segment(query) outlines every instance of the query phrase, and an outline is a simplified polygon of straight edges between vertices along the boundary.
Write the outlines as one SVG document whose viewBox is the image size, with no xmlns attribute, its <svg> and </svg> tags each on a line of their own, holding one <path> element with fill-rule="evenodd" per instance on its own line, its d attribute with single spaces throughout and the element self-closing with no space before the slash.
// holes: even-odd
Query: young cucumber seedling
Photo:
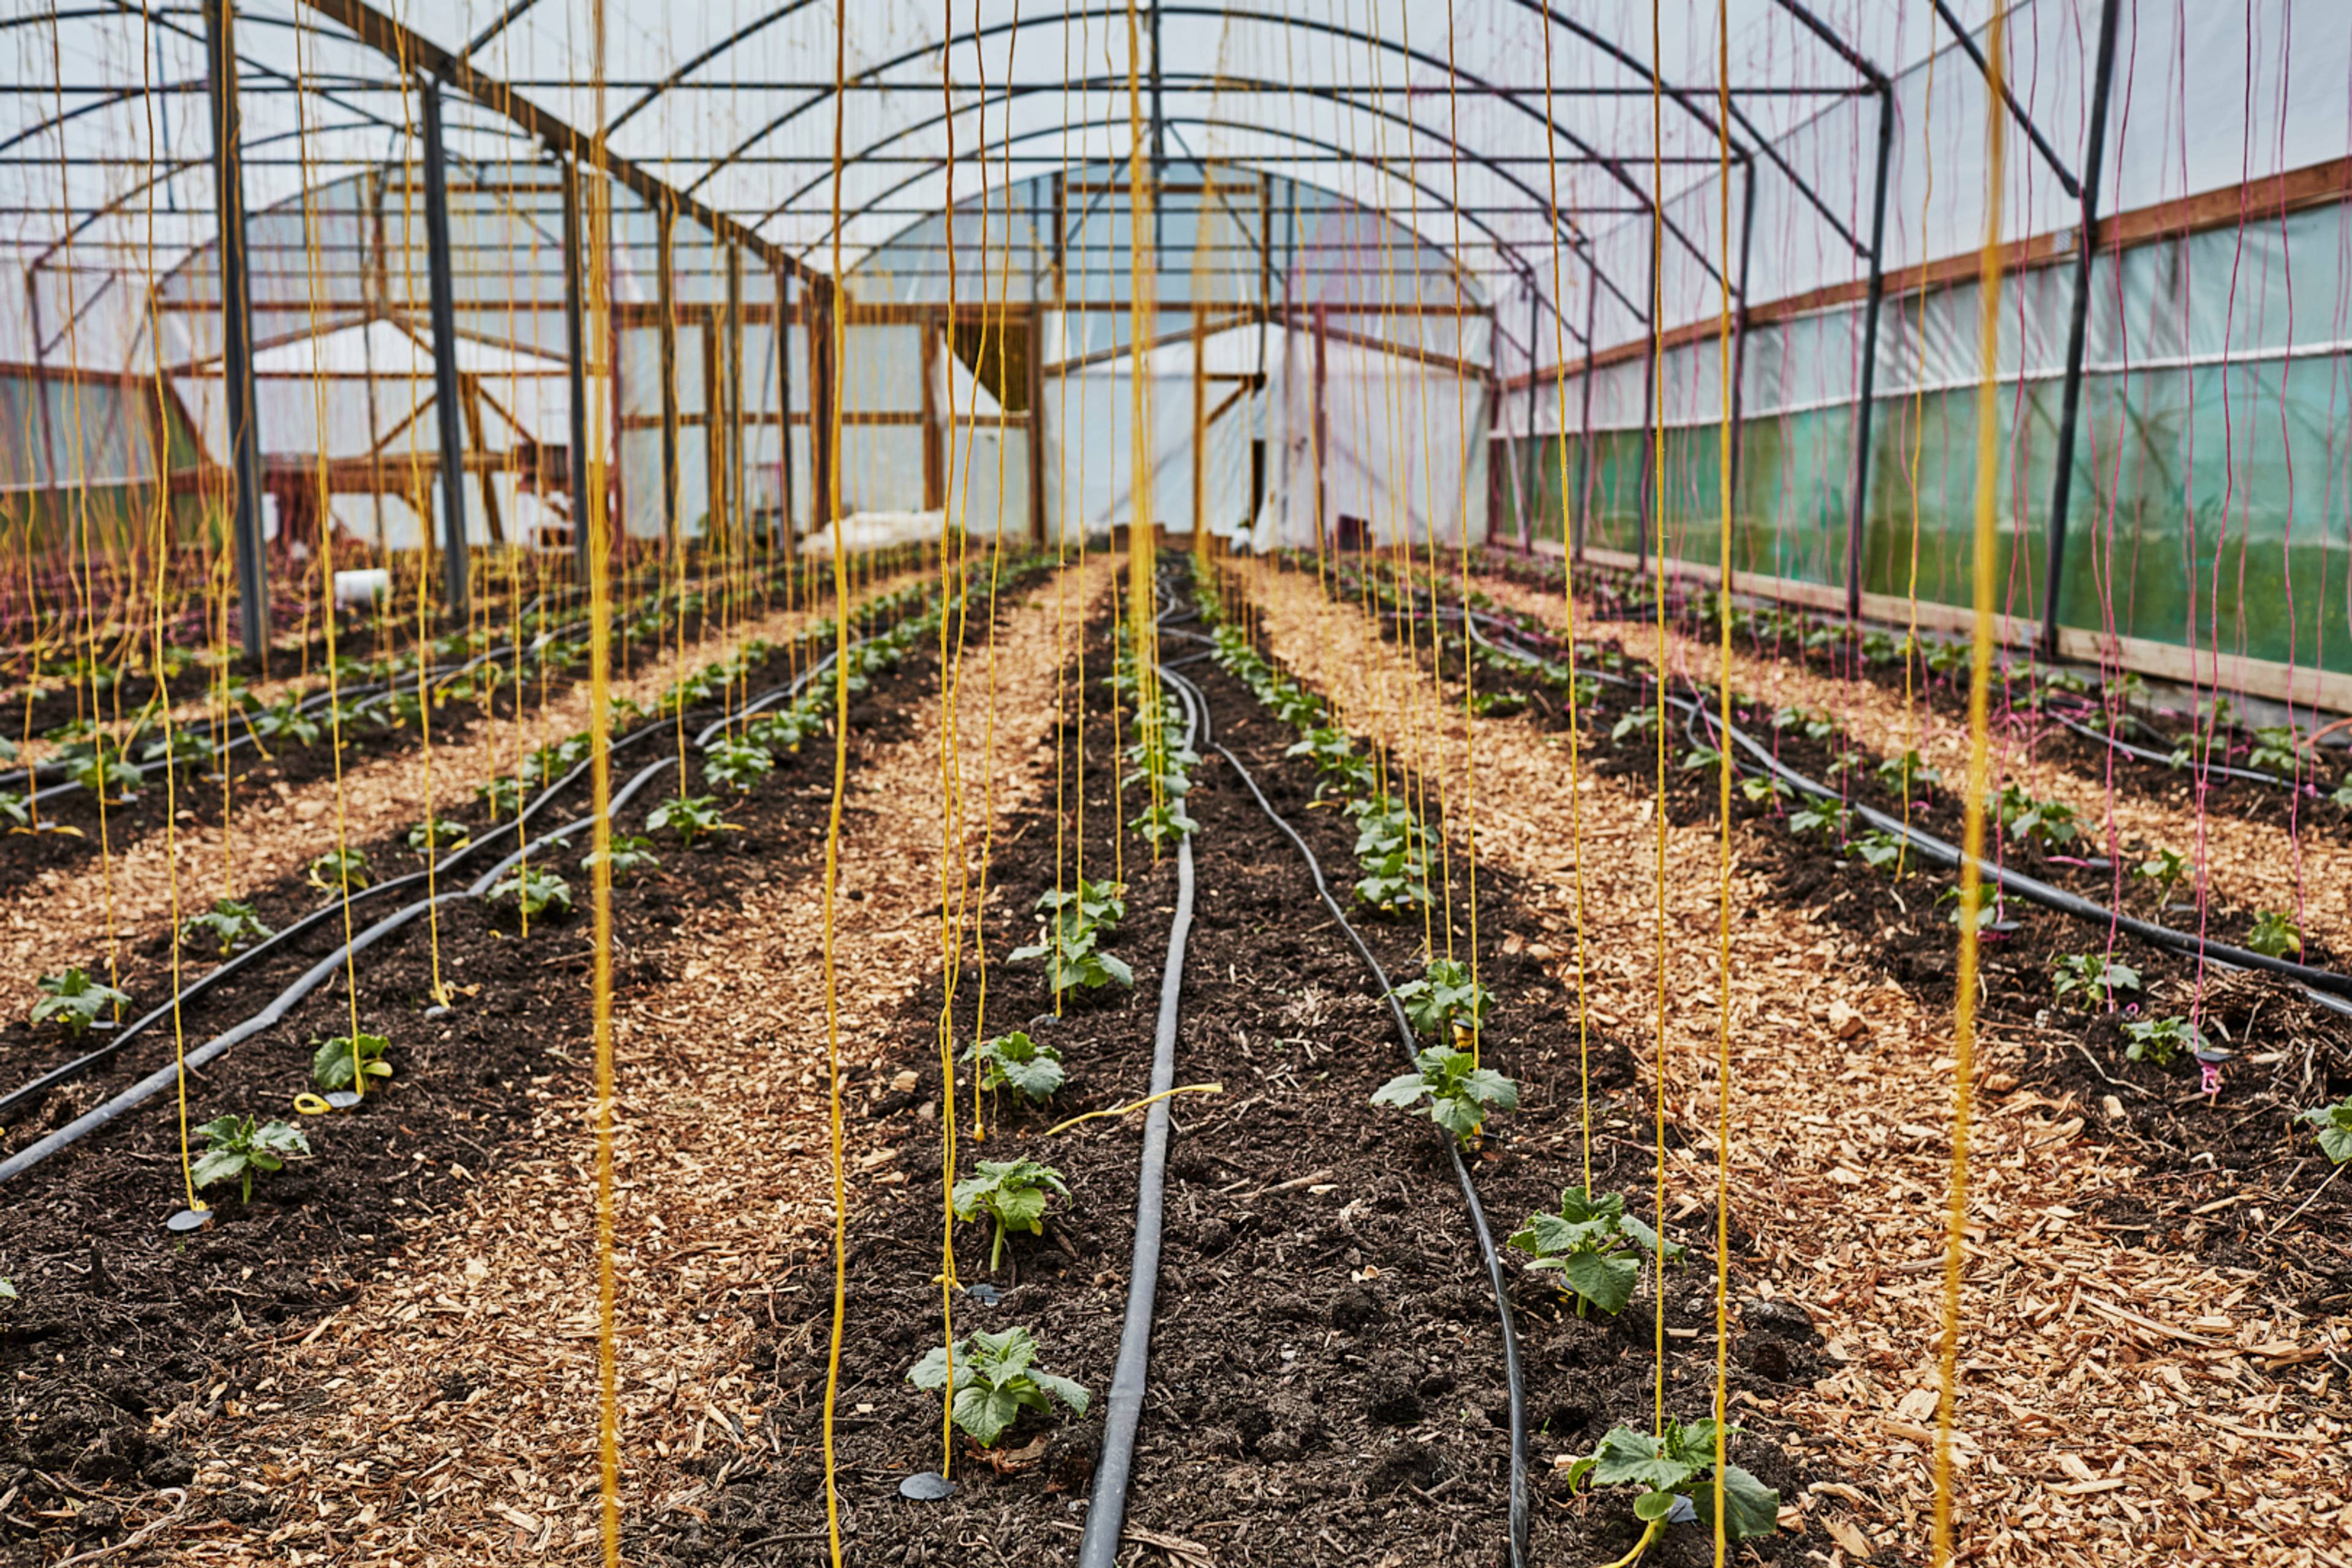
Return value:
<svg viewBox="0 0 2352 1568">
<path fill-rule="evenodd" d="M 277 1120 L 257 1125 L 251 1117 L 224 1115 L 194 1130 L 211 1145 L 192 1167 L 191 1181 L 199 1190 L 224 1180 L 236 1179 L 241 1182 L 240 1202 L 249 1203 L 255 1174 L 278 1172 L 287 1160 L 312 1153 L 301 1130 Z"/>
<path fill-rule="evenodd" d="M 389 1047 L 386 1036 L 362 1033 L 355 1036 L 331 1037 L 315 1049 L 311 1069 L 315 1085 L 322 1091 L 331 1092 L 353 1088 L 357 1076 L 362 1074 L 372 1080 L 391 1077 L 393 1069 L 383 1058 Z"/>
<path fill-rule="evenodd" d="M 994 1226 L 989 1269 L 998 1268 L 1009 1232 L 1018 1230 L 1040 1236 L 1050 1193 L 1068 1197 L 1068 1188 L 1059 1172 L 1033 1160 L 1022 1159 L 1009 1162 L 978 1161 L 974 1173 L 956 1183 L 950 1196 L 954 1215 L 968 1222 L 988 1221 Z"/>
<path fill-rule="evenodd" d="M 131 998 L 121 991 L 98 982 L 80 967 L 70 967 L 61 975 L 40 977 L 36 985 L 45 995 L 33 1008 L 30 1020 L 36 1026 L 54 1020 L 77 1037 L 86 1033 L 107 1008 L 129 1006 Z"/>
<path fill-rule="evenodd" d="M 1025 1410 L 1046 1414 L 1057 1399 L 1083 1417 L 1092 1398 L 1087 1390 L 1075 1381 L 1041 1371 L 1034 1363 L 1038 1348 L 1028 1328 L 1015 1327 L 995 1333 L 982 1331 L 928 1352 L 908 1373 L 908 1381 L 920 1389 L 935 1391 L 952 1387 L 950 1405 L 952 1422 L 983 1449 L 992 1446 Z"/>
<path fill-rule="evenodd" d="M 220 955 L 225 958 L 241 945 L 265 940 L 275 933 L 258 919 L 253 903 L 225 899 L 215 902 L 211 910 L 190 917 L 183 925 L 183 940 L 193 941 L 200 935 L 218 942 Z"/>
<path fill-rule="evenodd" d="M 1036 1042 L 1024 1031 L 1014 1031 L 977 1043 L 966 1052 L 963 1059 L 982 1065 L 982 1089 L 993 1093 L 1008 1087 L 1031 1102 L 1044 1103 L 1066 1081 L 1058 1048 Z"/>
<path fill-rule="evenodd" d="M 1633 1510 L 1644 1527 L 1639 1542 L 1619 1563 L 1631 1563 L 1651 1544 L 1679 1504 L 1686 1504 L 1696 1523 L 1711 1536 L 1716 1522 L 1717 1493 L 1714 1477 L 1717 1426 L 1706 1418 L 1685 1426 L 1669 1417 L 1658 1436 L 1620 1426 L 1607 1433 L 1593 1454 L 1575 1461 L 1567 1474 L 1571 1489 L 1589 1479 L 1595 1486 L 1630 1485 L 1641 1489 Z M 1778 1526 L 1779 1495 L 1740 1467 L 1726 1464 L 1721 1475 L 1724 1537 L 1728 1542 L 1770 1534 Z"/>
<path fill-rule="evenodd" d="M 1509 1247 L 1530 1254 L 1529 1268 L 1559 1270 L 1561 1288 L 1577 1297 L 1580 1318 L 1589 1304 L 1612 1316 L 1624 1310 L 1633 1299 L 1645 1258 L 1679 1262 L 1685 1248 L 1667 1241 L 1639 1218 L 1626 1213 L 1623 1195 L 1612 1194 L 1592 1197 L 1581 1185 L 1563 1189 L 1558 1213 L 1536 1213 L 1507 1240 Z"/>
</svg>

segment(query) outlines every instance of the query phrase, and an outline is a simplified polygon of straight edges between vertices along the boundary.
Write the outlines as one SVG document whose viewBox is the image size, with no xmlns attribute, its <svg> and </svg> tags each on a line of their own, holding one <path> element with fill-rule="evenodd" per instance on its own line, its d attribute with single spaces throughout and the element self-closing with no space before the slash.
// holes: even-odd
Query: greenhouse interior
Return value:
<svg viewBox="0 0 2352 1568">
<path fill-rule="evenodd" d="M 2352 7 L 2299 0 L 1326 0 L 1318 5 L 603 0 L 16 0 L 0 22 L 0 1565 L 633 1563 L 665 1568 L 1696 1568 L 1698 1564 L 2352 1567 Z"/>
</svg>

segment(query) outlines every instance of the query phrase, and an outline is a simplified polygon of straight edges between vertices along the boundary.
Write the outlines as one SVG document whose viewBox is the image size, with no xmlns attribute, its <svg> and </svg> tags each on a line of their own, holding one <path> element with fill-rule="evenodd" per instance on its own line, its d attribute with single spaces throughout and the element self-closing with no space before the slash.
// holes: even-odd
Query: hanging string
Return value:
<svg viewBox="0 0 2352 1568">
<path fill-rule="evenodd" d="M 613 938 L 611 830 L 612 521 L 608 514 L 609 426 L 602 419 L 584 422 L 591 434 L 585 461 L 586 515 L 574 524 L 587 529 L 592 802 L 593 1021 L 594 1064 L 595 1216 L 597 1247 L 599 1525 L 604 1568 L 619 1568 L 621 1551 L 617 1384 L 615 1130 L 616 1068 L 613 1010 Z M 582 233 L 587 273 L 582 291 L 587 386 L 600 369 L 612 385 L 620 367 L 604 360 L 614 350 L 611 313 L 610 184 L 604 174 L 609 121 L 606 103 L 607 39 L 605 0 L 591 0 L 592 93 L 595 131 L 590 151 L 591 177 L 582 181 L 576 164 L 570 173 L 582 187 Z"/>
<path fill-rule="evenodd" d="M 846 1189 L 836 952 L 836 898 L 848 745 L 849 679 L 848 572 L 838 483 L 843 412 L 838 395 L 831 399 L 825 431 L 830 472 L 837 477 L 829 497 L 835 607 L 835 744 L 822 889 L 822 943 L 828 1081 L 828 1121 L 833 1205 L 833 1289 L 826 1378 L 822 1419 L 827 1539 L 831 1568 L 843 1568 L 835 1429 L 846 1300 Z M 843 363 L 847 300 L 843 285 L 842 239 L 847 0 L 835 0 L 834 111 L 831 183 L 829 360 L 836 367 Z M 952 1123 L 952 1101 L 941 1120 Z"/>
<path fill-rule="evenodd" d="M 1648 521 L 1655 628 L 1654 668 L 1656 784 L 1652 807 L 1655 814 L 1654 885 L 1656 977 L 1656 1033 L 1654 1051 L 1655 1231 L 1661 1238 L 1657 1249 L 1657 1278 L 1664 1279 L 1666 1212 L 1666 1037 L 1668 1012 L 1666 874 L 1668 838 L 1665 793 L 1668 659 L 1664 492 L 1664 426 L 1663 130 L 1661 62 L 1663 54 L 1660 0 L 1651 0 L 1651 105 L 1653 159 L 1650 225 L 1652 287 L 1650 303 L 1652 426 L 1648 495 L 1643 499 Z M 1660 1288 L 1655 1298 L 1654 1332 L 1655 1363 L 1654 1424 L 1663 1432 L 1666 1378 L 1665 1291 Z"/>
<path fill-rule="evenodd" d="M 1582 1184 L 1589 1196 L 1593 1189 L 1590 1007 L 1588 1003 L 1584 869 L 1582 864 L 1580 683 L 1576 665 L 1578 646 L 1574 571 L 1569 553 L 1574 531 L 1568 460 L 1568 399 L 1564 315 L 1556 308 L 1553 313 L 1556 358 L 1563 373 L 1555 376 L 1559 432 L 1557 445 L 1562 546 L 1562 588 L 1568 675 L 1567 686 L 1570 814 L 1579 1059 L 1580 1124 Z M 1554 232 L 1551 251 L 1554 302 L 1563 301 L 1557 137 L 1546 135 L 1550 217 Z M 1547 125 L 1552 123 L 1553 51 L 1549 20 L 1539 21 L 1544 29 L 1544 59 Z M 1592 375 L 1591 344 L 1585 343 L 1584 377 Z M 1586 289 L 1598 287 L 1588 274 Z"/>
<path fill-rule="evenodd" d="M 329 731 L 332 767 L 336 885 L 344 944 L 342 951 L 354 1095 L 365 1098 L 367 1073 L 360 1054 L 354 928 L 351 904 L 352 853 L 349 844 L 347 805 L 342 752 L 344 715 L 339 689 L 341 675 L 337 651 L 337 616 L 333 604 L 333 531 L 326 443 L 322 439 L 315 464 L 315 519 L 320 552 L 320 584 L 327 597 L 323 617 L 323 652 L 327 668 Z M 324 263 L 319 235 L 307 111 L 308 93 L 294 94 L 301 179 L 300 208 L 310 315 L 315 321 L 330 312 L 321 294 Z M 314 428 L 329 430 L 325 366 L 314 362 L 312 385 Z M 295 55 L 298 78 L 304 73 L 305 29 L 295 30 Z"/>
<path fill-rule="evenodd" d="M 1718 786 L 1718 987 L 1715 1296 L 1716 1359 L 1712 1409 L 1715 1425 L 1712 1514 L 1714 1562 L 1720 1568 L 1727 1560 L 1726 1477 L 1728 1462 L 1728 1380 L 1730 1246 L 1729 1234 L 1731 1110 L 1735 1081 L 1731 1048 L 1731 768 L 1730 763 L 1733 507 L 1731 451 L 1735 434 L 1731 416 L 1734 374 L 1730 235 L 1730 104 L 1727 0 L 1717 0 L 1717 239 L 1726 265 L 1719 270 L 1717 484 L 1720 507 L 1717 695 L 1720 732 L 1725 756 L 1716 770 Z"/>
<path fill-rule="evenodd" d="M 2008 0 L 1996 0 L 1986 33 L 1986 231 L 1979 256 L 1980 327 L 1974 479 L 1972 576 L 1973 611 L 1969 717 L 1969 735 L 1959 894 L 1960 941 L 1957 975 L 1951 1152 L 1942 1281 L 1941 1333 L 1937 1346 L 1937 1401 L 1934 1463 L 1935 1501 L 1931 1562 L 1938 1568 L 1953 1562 L 1953 1456 L 1962 1280 L 1966 1249 L 1969 1147 L 1979 964 L 1980 857 L 1984 848 L 1988 759 L 1988 707 L 1993 631 L 1993 582 L 1997 563 L 1997 489 L 2000 472 L 1997 386 L 2005 185 L 2006 118 L 2000 111 L 2005 81 Z"/>
</svg>

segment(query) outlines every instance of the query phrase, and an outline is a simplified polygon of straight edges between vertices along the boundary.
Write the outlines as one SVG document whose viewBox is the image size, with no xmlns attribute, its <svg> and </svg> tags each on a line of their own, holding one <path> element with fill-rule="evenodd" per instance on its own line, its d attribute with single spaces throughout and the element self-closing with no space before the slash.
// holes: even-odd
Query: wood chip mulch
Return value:
<svg viewBox="0 0 2352 1568">
<path fill-rule="evenodd" d="M 593 1561 L 597 1553 L 596 1317 L 593 1132 L 583 1095 L 534 1088 L 536 1158 L 499 1162 L 412 1236 L 413 1271 L 367 1285 L 357 1301 L 285 1352 L 277 1392 L 201 1458 L 199 1485 L 265 1481 L 284 1521 L 268 1534 L 188 1532 L 171 1545 L 174 1563 L 474 1564 L 517 1560 Z M 624 1509 L 633 1531 L 666 1515 L 705 1516 L 701 1500 L 728 1475 L 709 1460 L 759 1442 L 760 1380 L 744 1359 L 752 1324 L 772 1322 L 778 1295 L 825 1289 L 824 1269 L 796 1270 L 832 1241 L 819 873 L 813 868 L 689 919 L 695 956 L 673 975 L 616 999 L 619 1333 Z M 868 1067 L 865 1038 L 940 963 L 941 879 L 960 862 L 975 874 L 989 812 L 1001 823 L 1054 789 L 1053 728 L 1064 656 L 1118 568 L 1097 559 L 1007 608 L 992 647 L 968 647 L 953 699 L 962 831 L 946 845 L 945 703 L 934 695 L 913 712 L 907 740 L 877 745 L 855 763 L 844 815 L 838 929 L 840 1027 L 844 1061 Z M 852 1117 L 851 1188 L 905 1180 L 856 1139 Z M 578 1055 L 593 1055 L 583 1008 Z"/>
<path fill-rule="evenodd" d="M 33 1003 L 35 978 L 74 963 L 103 965 L 111 939 L 125 945 L 135 934 L 169 927 L 172 894 L 168 835 L 154 830 L 96 865 L 69 873 L 52 868 L 34 876 L 0 910 L 0 1009 L 22 1010 Z M 465 744 L 406 749 L 365 760 L 346 770 L 342 782 L 345 842 L 357 845 L 403 829 L 423 816 L 428 764 L 438 810 L 470 801 L 476 785 L 509 772 L 535 747 L 587 728 L 590 695 L 584 680 L 512 721 L 478 724 Z M 225 883 L 243 891 L 296 873 L 336 844 L 336 782 L 329 775 L 297 787 L 278 783 L 273 791 L 248 791 L 237 798 L 228 825 L 183 823 L 177 839 L 183 910 L 206 908 Z M 799 635 L 824 612 L 821 606 L 770 611 L 683 650 L 687 670 L 725 657 L 754 637 L 780 643 Z M 613 685 L 614 693 L 647 705 L 681 673 L 676 650 L 668 657 Z M 870 584 L 868 596 L 879 596 L 917 579 L 909 572 Z"/>
<path fill-rule="evenodd" d="M 2200 814 L 2032 753 L 2009 726 L 1993 726 L 1991 789 L 2012 782 L 2037 798 L 2060 800 L 2075 806 L 2097 844 L 2168 847 L 2202 862 L 2215 900 L 2291 914 L 2309 937 L 2338 952 L 2352 951 L 2352 847 L 2305 822 L 2299 835 L 2221 812 Z M 1861 745 L 1889 758 L 1914 748 L 1948 781 L 1965 776 L 1968 728 L 1921 700 L 1907 714 L 1901 693 L 1868 680 L 1843 680 L 1790 659 L 1741 651 L 1735 646 L 1732 661 L 1734 692 L 1769 705 L 1814 707 L 1833 714 Z M 1555 629 L 1566 625 L 1561 595 L 1482 574 L 1475 586 L 1508 609 L 1537 616 Z M 1711 686 L 1720 667 L 1717 645 L 1668 626 L 1668 663 L 1673 674 Z M 1646 663 L 1655 660 L 1655 626 L 1618 622 L 1606 626 L 1622 637 L 1627 654 Z M 1589 605 L 1579 604 L 1579 625 L 1589 637 L 1596 627 Z"/>
<path fill-rule="evenodd" d="M 2021 1564 L 2251 1563 L 2352 1568 L 2352 1477 L 2341 1387 L 2352 1360 L 2352 1324 L 2307 1321 L 2265 1295 L 2260 1276 L 2121 1244 L 2084 1215 L 2097 1197 L 2131 1189 L 2137 1168 L 2082 1137 L 2082 1107 L 2011 1090 L 2023 1043 L 1996 1037 L 1982 1043 L 1964 1300 L 1958 1485 L 1969 1562 Z M 1950 1021 L 1881 978 L 1861 945 L 1774 901 L 1761 877 L 1745 870 L 1750 827 L 1733 836 L 1734 1211 L 1761 1251 L 1736 1288 L 1801 1305 L 1826 1335 L 1837 1370 L 1767 1414 L 1832 1475 L 1801 1500 L 1841 1543 L 1831 1568 L 1891 1551 L 1903 1563 L 1926 1561 L 1951 1101 Z M 1479 721 L 1472 752 L 1461 710 L 1358 609 L 1328 602 L 1312 577 L 1239 565 L 1270 651 L 1339 703 L 1352 727 L 1443 778 L 1456 829 L 1475 811 L 1479 854 L 1548 893 L 1539 930 L 1518 933 L 1572 984 L 1575 917 L 1570 799 L 1581 800 L 1588 995 L 1595 1022 L 1653 1043 L 1657 1037 L 1659 838 L 1654 804 L 1629 782 L 1569 773 L 1566 739 L 1517 719 Z M 1718 981 L 1717 825 L 1708 821 L 1665 835 L 1666 1086 L 1670 1114 L 1687 1136 L 1667 1157 L 1674 1187 L 1705 1197 L 1713 1181 Z M 1806 693 L 1856 725 L 1888 722 L 1855 689 Z"/>
</svg>

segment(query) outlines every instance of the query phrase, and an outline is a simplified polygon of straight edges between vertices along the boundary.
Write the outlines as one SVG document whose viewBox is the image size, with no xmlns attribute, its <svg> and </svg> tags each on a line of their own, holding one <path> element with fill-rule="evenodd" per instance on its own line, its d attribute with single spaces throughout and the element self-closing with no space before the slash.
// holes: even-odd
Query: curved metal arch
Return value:
<svg viewBox="0 0 2352 1568">
<path fill-rule="evenodd" d="M 1509 92 L 1434 55 L 1343 24 L 1297 16 L 1232 12 L 1224 8 L 1193 5 L 1154 6 L 1154 16 L 1188 16 L 1224 20 L 1244 19 L 1276 26 L 1293 27 L 1391 51 L 1408 60 L 1470 84 L 1519 110 L 1606 171 L 1720 283 L 1724 276 L 1705 250 L 1657 207 L 1651 195 L 1625 169 L 1622 159 L 1604 153 L 1517 93 Z M 1039 26 L 1066 25 L 1075 20 L 1124 18 L 1125 9 L 1107 6 L 1036 16 L 1019 16 L 953 35 L 941 45 L 929 45 L 887 58 L 853 75 L 848 80 L 863 81 L 929 57 L 936 50 Z M 830 90 L 812 93 L 742 140 L 685 188 L 689 195 L 759 142 L 835 95 Z M 809 0 L 792 0 L 793 9 Z"/>
<path fill-rule="evenodd" d="M 1375 115 L 1435 140 L 1528 195 L 1540 210 L 1549 206 L 1526 184 L 1491 159 L 1465 148 L 1457 140 L 1394 110 L 1346 100 L 1334 89 L 1302 85 L 1292 89 L 1306 95 L 1326 99 L 1356 111 Z M 1015 97 L 1045 89 L 1042 86 L 996 89 L 861 145 L 845 159 L 845 165 L 876 152 L 906 136 L 936 128 L 953 117 L 970 111 L 983 111 L 992 104 L 1009 104 Z M 759 221 L 763 224 L 832 178 L 829 171 L 814 176 L 782 199 Z M 1565 213 L 1553 213 L 1555 231 L 1564 225 L 1571 248 L 1589 249 L 1590 239 Z M 1219 82 L 1250 86 L 1291 87 L 1264 79 L 1226 76 L 1216 79 Z M 1188 93 L 1213 92 L 1213 86 L 1187 86 L 1178 90 Z M 1086 90 L 1113 90 L 1089 88 Z"/>
<path fill-rule="evenodd" d="M 611 122 L 607 134 L 616 132 L 630 119 L 703 67 L 756 34 L 809 7 L 815 0 L 788 0 L 783 5 L 739 27 L 677 67 L 638 97 Z M 1626 49 L 1540 0 L 1512 0 L 1515 5 L 1541 16 L 1549 26 L 1559 26 L 1639 76 L 1653 77 L 1652 68 Z M 1666 85 L 1660 77 L 1661 90 L 1720 141 L 1730 143 L 1735 158 L 1746 153 L 1680 85 Z M 1279 14 L 1226 11 L 1213 14 L 1236 20 L 1261 21 L 1278 26 L 1290 25 L 1295 19 Z M 1059 15 L 1036 18 L 1040 25 L 1124 14 L 1108 11 L 1066 10 Z M 940 47 L 950 49 L 960 37 L 986 36 L 984 32 L 950 35 Z M 1179 8 L 1173 14 L 1187 15 L 1190 8 Z M 1449 64 L 1448 74 L 1457 74 Z"/>
<path fill-rule="evenodd" d="M 1169 122 L 1274 135 L 1323 151 L 1352 154 L 1401 182 L 1412 185 L 1442 205 L 1450 205 L 1439 192 L 1409 174 L 1400 173 L 1385 165 L 1395 160 L 1384 160 L 1374 154 L 1366 154 L 1306 135 L 1216 117 L 1180 115 L 1169 117 Z M 1037 128 L 981 142 L 972 149 L 972 156 L 982 159 L 992 152 L 1003 152 L 1018 142 L 1066 132 L 1081 132 L 1130 124 L 1127 116 L 1075 121 Z M 942 172 L 949 165 L 944 158 L 932 166 L 916 171 L 889 185 L 856 208 L 845 210 L 841 216 L 844 225 L 915 184 Z M 1385 216 L 1348 197 L 1344 193 L 1287 174 L 1281 176 L 1378 216 Z M 1515 250 L 1512 243 L 1476 215 L 1467 215 L 1506 251 Z M 1413 242 L 1429 247 L 1458 268 L 1460 263 L 1435 242 L 1415 233 Z M 916 219 L 868 250 L 884 247 L 929 219 Z M 1237 166 L 1255 162 L 1273 163 L 1280 159 L 1241 156 L 1213 161 Z M 762 225 L 784 213 L 781 205 L 761 216 Z M 1117 164 L 1118 158 L 1087 158 L 1084 163 Z M 1038 176 L 1024 175 L 1024 181 Z"/>
<path fill-rule="evenodd" d="M 148 95 L 149 91 L 163 92 L 186 90 L 188 83 L 163 84 L 152 89 L 142 85 L 133 85 L 117 89 L 85 102 L 47 116 L 0 142 L 0 153 L 4 153 L 43 132 L 95 111 L 121 106 L 126 102 Z"/>
<path fill-rule="evenodd" d="M 1166 122 L 1264 134 L 1321 151 L 1347 155 L 1422 192 L 1442 209 L 1460 211 L 1450 198 L 1412 174 L 1393 167 L 1397 161 L 1281 128 L 1211 116 L 1170 115 Z M 982 142 L 972 150 L 976 158 L 1022 142 L 1066 132 L 1117 127 L 1130 123 L 1124 116 L 1041 127 Z M 918 182 L 932 176 L 947 165 L 943 159 L 939 164 L 906 176 L 841 216 L 845 224 Z M 1474 212 L 1459 213 L 1492 237 L 1500 249 L 1515 258 L 1523 272 L 1528 266 L 1517 247 Z M 1596 280 L 1640 320 L 1648 318 L 1586 254 L 1585 267 Z M 1214 160 L 1235 166 L 1280 163 L 1279 155 L 1240 155 Z M 1287 174 L 1280 176 L 1360 206 L 1343 194 Z M 1444 247 L 1415 234 L 1414 239 L 1444 255 Z M 759 220 L 761 226 L 782 213 L 777 207 Z M 889 243 L 887 239 L 869 249 L 878 249 Z"/>
<path fill-rule="evenodd" d="M 159 169 L 71 224 L 59 237 L 26 266 L 28 272 L 37 269 L 89 227 L 121 210 L 140 195 L 184 174 L 208 167 L 213 160 L 209 150 L 203 155 L 177 160 Z M 331 126 L 299 127 L 241 142 L 240 146 L 262 146 L 319 133 L 374 129 L 371 122 L 362 121 Z M 168 276 L 203 247 L 191 247 L 163 276 Z"/>
</svg>

